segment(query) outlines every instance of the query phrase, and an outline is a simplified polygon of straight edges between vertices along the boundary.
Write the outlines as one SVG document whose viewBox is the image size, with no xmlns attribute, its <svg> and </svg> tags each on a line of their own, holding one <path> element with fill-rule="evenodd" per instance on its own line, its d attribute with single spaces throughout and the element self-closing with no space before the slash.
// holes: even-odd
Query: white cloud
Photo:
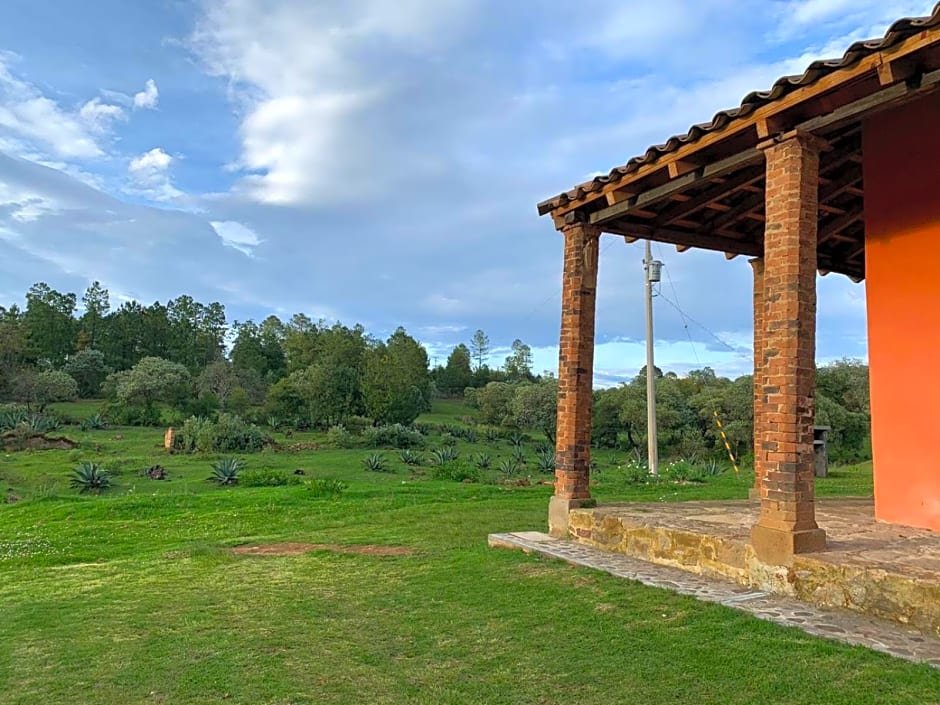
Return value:
<svg viewBox="0 0 940 705">
<path fill-rule="evenodd" d="M 360 199 L 378 187 L 377 172 L 386 173 L 387 165 L 375 170 L 373 161 L 381 158 L 375 143 L 381 136 L 359 124 L 366 113 L 377 114 L 407 76 L 396 72 L 396 61 L 383 62 L 383 58 L 405 60 L 430 52 L 461 30 L 461 19 L 472 5 L 468 0 L 409 0 L 392 4 L 384 0 L 364 0 L 299 4 L 286 2 L 258 3 L 247 0 L 210 1 L 190 43 L 211 74 L 227 78 L 243 116 L 241 127 L 242 153 L 238 165 L 249 173 L 241 186 L 255 201 L 277 204 L 310 204 Z M 376 71 L 366 70 L 359 60 L 370 55 Z"/>
<path fill-rule="evenodd" d="M 94 121 L 89 122 L 79 109 L 78 113 L 62 108 L 57 102 L 46 97 L 33 85 L 14 76 L 10 69 L 13 59 L 12 55 L 0 53 L 0 136 L 6 133 L 12 137 L 12 143 L 17 141 L 37 144 L 59 157 L 84 159 L 104 156 L 95 138 L 96 125 Z M 93 107 L 90 112 L 100 114 L 99 110 Z"/>
<path fill-rule="evenodd" d="M 157 107 L 159 96 L 159 91 L 153 79 L 147 79 L 144 90 L 135 94 L 133 98 L 133 104 L 135 109 L 153 109 Z"/>
<path fill-rule="evenodd" d="M 232 221 L 212 221 L 211 225 L 225 245 L 233 248 L 251 257 L 254 250 L 262 241 L 258 235 L 253 230 L 238 222 Z"/>
<path fill-rule="evenodd" d="M 168 173 L 175 158 L 158 147 L 130 160 L 128 171 L 134 184 L 133 191 L 158 201 L 172 201 L 179 198 L 184 194 L 173 186 Z"/>
<path fill-rule="evenodd" d="M 105 133 L 109 131 L 113 122 L 124 119 L 126 115 L 123 109 L 119 106 L 103 103 L 97 97 L 83 104 L 79 112 L 80 116 L 92 130 L 98 133 Z"/>
</svg>

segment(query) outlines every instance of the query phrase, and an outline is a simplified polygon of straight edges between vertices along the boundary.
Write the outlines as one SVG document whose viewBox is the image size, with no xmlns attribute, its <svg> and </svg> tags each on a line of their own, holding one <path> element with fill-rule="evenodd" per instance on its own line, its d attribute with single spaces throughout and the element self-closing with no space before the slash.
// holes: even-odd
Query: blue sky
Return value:
<svg viewBox="0 0 940 705">
<path fill-rule="evenodd" d="M 15 303 L 35 280 L 80 293 L 93 278 L 103 281 L 117 303 L 125 296 L 148 303 L 185 294 L 225 303 L 230 320 L 299 313 L 362 324 L 380 335 L 404 324 L 439 359 L 480 327 L 489 333 L 497 358 L 515 337 L 533 346 L 538 369 L 555 369 L 562 237 L 534 210 L 537 202 L 618 164 L 787 73 L 799 72 L 810 60 L 840 54 L 853 40 L 880 35 L 895 17 L 928 14 L 933 3 L 880 0 L 580 0 L 576 14 L 568 0 L 389 0 L 69 2 L 5 0 L 0 15 L 0 302 Z M 750 269 L 743 257 L 729 263 L 719 254 L 658 248 L 670 276 L 662 292 L 698 323 L 687 326 L 668 301 L 657 301 L 657 363 L 680 372 L 708 363 L 727 375 L 750 369 L 751 311 Z M 608 383 L 634 375 L 643 362 L 642 248 L 612 237 L 602 243 L 598 313 L 598 383 Z M 818 358 L 865 357 L 864 288 L 834 275 L 820 280 Z"/>
</svg>

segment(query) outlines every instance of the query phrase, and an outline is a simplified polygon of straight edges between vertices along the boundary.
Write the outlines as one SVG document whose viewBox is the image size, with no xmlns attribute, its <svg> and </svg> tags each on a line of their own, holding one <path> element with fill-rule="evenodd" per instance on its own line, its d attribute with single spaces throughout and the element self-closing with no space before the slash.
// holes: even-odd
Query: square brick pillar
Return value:
<svg viewBox="0 0 940 705">
<path fill-rule="evenodd" d="M 815 522 L 813 433 L 815 410 L 815 337 L 819 154 L 823 143 L 811 135 L 797 134 L 766 148 L 766 209 L 763 286 L 764 292 L 762 356 L 761 439 L 760 449 L 763 454 L 763 477 L 760 490 L 761 516 L 751 532 L 752 545 L 760 561 L 786 566 L 795 554 L 825 549 L 825 534 Z"/>
<path fill-rule="evenodd" d="M 556 442 L 556 469 L 555 492 L 549 504 L 549 534 L 565 538 L 568 534 L 568 513 L 570 509 L 594 505 L 589 489 L 590 453 L 592 418 L 596 288 L 598 259 L 599 230 L 583 223 L 574 223 L 561 228 L 564 239 L 564 260 L 559 361 L 559 383 Z"/>
<path fill-rule="evenodd" d="M 763 393 L 762 388 L 764 321 L 764 260 L 760 258 L 749 259 L 753 272 L 753 436 L 753 465 L 755 477 L 754 485 L 749 491 L 749 498 L 759 499 L 764 470 L 764 460 L 766 453 L 761 449 L 764 417 L 762 403 Z"/>
</svg>

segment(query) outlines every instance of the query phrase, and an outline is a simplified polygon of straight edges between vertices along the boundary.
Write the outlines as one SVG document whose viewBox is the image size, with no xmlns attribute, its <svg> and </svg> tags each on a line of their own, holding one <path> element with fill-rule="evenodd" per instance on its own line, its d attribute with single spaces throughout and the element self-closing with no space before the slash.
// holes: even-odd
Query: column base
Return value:
<svg viewBox="0 0 940 705">
<path fill-rule="evenodd" d="M 756 487 L 750 487 L 748 491 L 748 499 L 753 500 L 761 500 L 761 493 L 760 488 Z"/>
<path fill-rule="evenodd" d="M 549 528 L 549 535 L 556 538 L 567 538 L 569 534 L 569 525 L 568 516 L 569 510 L 585 507 L 594 507 L 597 503 L 595 499 L 589 498 L 568 499 L 555 496 L 551 496 L 549 504 L 548 520 Z"/>
<path fill-rule="evenodd" d="M 787 531 L 769 528 L 758 524 L 751 529 L 751 544 L 759 560 L 769 565 L 789 565 L 794 555 L 798 554 L 822 551 L 826 549 L 826 538 L 825 531 L 819 528 L 799 531 Z"/>
</svg>

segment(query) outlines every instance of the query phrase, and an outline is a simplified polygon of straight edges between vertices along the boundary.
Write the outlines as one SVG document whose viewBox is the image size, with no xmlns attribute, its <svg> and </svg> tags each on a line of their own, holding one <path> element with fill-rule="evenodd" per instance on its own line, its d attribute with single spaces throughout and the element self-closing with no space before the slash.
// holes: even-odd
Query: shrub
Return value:
<svg viewBox="0 0 940 705">
<path fill-rule="evenodd" d="M 254 470 L 245 470 L 238 475 L 238 484 L 247 487 L 268 487 L 294 485 L 300 484 L 303 480 L 300 476 L 281 470 L 263 468 Z"/>
<path fill-rule="evenodd" d="M 479 473 L 477 469 L 462 463 L 448 463 L 436 465 L 432 470 L 432 478 L 439 480 L 450 480 L 460 482 L 476 482 L 479 478 Z"/>
<path fill-rule="evenodd" d="M 442 466 L 455 461 L 459 458 L 459 453 L 454 447 L 448 446 L 444 446 L 438 449 L 432 450 L 431 455 L 431 464 L 434 466 Z"/>
<path fill-rule="evenodd" d="M 334 498 L 339 496 L 347 487 L 345 483 L 334 479 L 324 478 L 318 478 L 314 479 L 308 480 L 303 484 L 313 497 L 320 498 Z"/>
<path fill-rule="evenodd" d="M 257 426 L 246 423 L 241 417 L 226 413 L 220 413 L 215 421 L 194 416 L 187 419 L 182 428 L 176 435 L 175 448 L 184 452 L 230 452 L 234 451 L 249 452 L 258 451 L 272 441 Z"/>
<path fill-rule="evenodd" d="M 356 446 L 356 438 L 347 430 L 345 426 L 339 425 L 331 427 L 327 433 L 327 444 L 338 449 L 347 449 Z"/>
<path fill-rule="evenodd" d="M 399 452 L 399 457 L 404 464 L 410 466 L 419 466 L 421 463 L 421 456 L 415 451 L 408 449 L 404 449 Z"/>
<path fill-rule="evenodd" d="M 694 482 L 699 483 L 704 482 L 705 478 L 702 472 L 690 462 L 684 459 L 680 459 L 669 463 L 661 472 L 662 476 L 668 479 L 678 482 Z"/>
<path fill-rule="evenodd" d="M 136 426 L 159 426 L 161 422 L 161 410 L 155 406 L 148 406 L 129 404 L 113 403 L 109 402 L 104 408 L 104 413 L 111 422 L 117 425 Z"/>
<path fill-rule="evenodd" d="M 441 441 L 445 446 L 452 447 L 456 447 L 457 439 L 451 432 L 447 432 L 441 435 Z"/>
<path fill-rule="evenodd" d="M 71 487 L 79 490 L 80 494 L 91 492 L 99 494 L 111 487 L 111 478 L 108 472 L 102 468 L 99 464 L 90 462 L 84 462 L 72 471 L 72 476 L 70 482 Z"/>
<path fill-rule="evenodd" d="M 649 482 L 652 478 L 649 471 L 648 465 L 644 462 L 634 459 L 626 463 L 623 468 L 624 472 L 624 478 L 628 484 L 641 484 Z"/>
<path fill-rule="evenodd" d="M 244 463 L 240 459 L 233 457 L 227 457 L 216 461 L 212 466 L 212 474 L 209 479 L 214 481 L 221 485 L 225 486 L 237 484 L 239 480 L 239 473 L 244 470 Z"/>
<path fill-rule="evenodd" d="M 386 462 L 385 458 L 382 454 L 376 453 L 372 453 L 361 460 L 365 470 L 372 472 L 378 472 L 382 473 L 387 472 L 393 472 Z"/>
<path fill-rule="evenodd" d="M 354 435 L 360 435 L 373 426 L 373 420 L 367 417 L 355 415 L 351 415 L 345 419 L 344 425 L 349 432 Z"/>
<path fill-rule="evenodd" d="M 401 449 L 410 448 L 423 448 L 426 440 L 422 434 L 401 424 L 387 424 L 382 426 L 372 427 L 367 429 L 362 433 L 368 447 Z"/>
</svg>

